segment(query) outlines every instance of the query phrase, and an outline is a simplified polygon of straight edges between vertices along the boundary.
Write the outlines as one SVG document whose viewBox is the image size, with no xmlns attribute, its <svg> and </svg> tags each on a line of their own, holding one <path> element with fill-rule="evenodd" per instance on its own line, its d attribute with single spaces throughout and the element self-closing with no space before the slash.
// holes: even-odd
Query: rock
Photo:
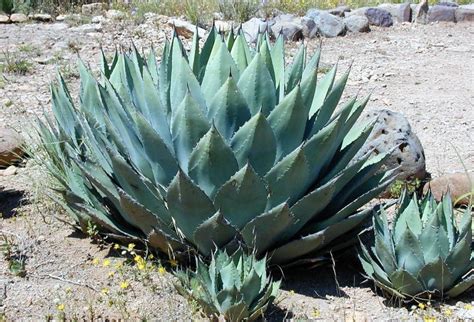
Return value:
<svg viewBox="0 0 474 322">
<path fill-rule="evenodd" d="M 300 18 L 295 16 L 291 14 L 284 14 L 276 17 L 274 20 L 275 23 L 271 26 L 271 30 L 276 39 L 281 33 L 286 41 L 287 40 L 297 41 L 303 38 L 303 32 L 302 34 L 303 26 Z"/>
<path fill-rule="evenodd" d="M 451 22 L 455 22 L 455 12 L 456 8 L 448 6 L 440 5 L 436 5 L 429 8 L 428 13 L 428 22 L 437 22 L 442 21 Z"/>
<path fill-rule="evenodd" d="M 428 12 L 429 8 L 428 4 L 428 0 L 421 0 L 419 4 L 416 7 L 414 11 L 414 16 L 412 20 L 413 21 L 417 23 L 424 24 L 426 24 L 428 20 Z"/>
<path fill-rule="evenodd" d="M 397 177 L 398 180 L 413 179 L 422 179 L 426 177 L 425 157 L 423 148 L 417 136 L 412 132 L 411 127 L 407 119 L 400 113 L 384 109 L 377 111 L 367 113 L 361 117 L 361 121 L 368 121 L 377 118 L 374 127 L 366 142 L 357 154 L 355 159 L 362 156 L 373 149 L 372 155 L 388 152 L 395 148 L 391 155 L 385 163 L 385 167 L 390 169 L 395 168 L 400 166 Z"/>
<path fill-rule="evenodd" d="M 227 21 L 217 20 L 215 20 L 214 23 L 215 26 L 218 31 L 227 32 L 231 30 L 232 28 L 232 23 Z"/>
<path fill-rule="evenodd" d="M 85 24 L 75 27 L 70 28 L 71 31 L 75 31 L 85 33 L 101 32 L 102 31 L 102 27 L 100 23 L 92 23 L 90 24 Z"/>
<path fill-rule="evenodd" d="M 455 9 L 455 18 L 456 22 L 461 22 L 470 21 L 470 22 L 474 21 L 474 7 L 472 8 L 467 8 L 463 6 L 461 6 Z"/>
<path fill-rule="evenodd" d="M 186 21 L 181 20 L 177 19 L 171 19 L 168 21 L 168 25 L 175 28 L 178 35 L 183 37 L 186 38 L 192 38 L 194 34 L 196 31 L 196 26 Z M 206 33 L 207 32 L 203 29 L 198 27 L 198 34 L 200 38 L 204 38 Z"/>
<path fill-rule="evenodd" d="M 350 7 L 346 6 L 339 6 L 335 8 L 327 10 L 330 14 L 341 17 L 344 17 L 346 12 L 350 12 L 351 11 Z"/>
<path fill-rule="evenodd" d="M 343 20 L 347 30 L 350 32 L 369 32 L 370 30 L 368 18 L 364 16 L 354 15 L 353 16 L 345 17 Z"/>
<path fill-rule="evenodd" d="M 362 7 L 357 9 L 346 12 L 345 11 L 344 16 L 347 17 L 355 15 L 362 16 L 366 16 L 366 11 L 370 8 L 368 7 Z"/>
<path fill-rule="evenodd" d="M 100 15 L 92 17 L 91 22 L 91 23 L 95 24 L 99 24 L 107 21 L 107 18 L 103 17 L 105 16 Z"/>
<path fill-rule="evenodd" d="M 459 6 L 457 3 L 448 1 L 444 1 L 446 2 L 440 2 L 436 5 L 443 6 L 451 7 L 455 8 Z"/>
<path fill-rule="evenodd" d="M 25 142 L 21 136 L 16 132 L 12 130 L 4 128 L 0 128 L 0 167 L 6 167 L 16 162 L 24 155 L 23 146 Z"/>
<path fill-rule="evenodd" d="M 441 197 L 449 191 L 451 198 L 453 202 L 457 201 L 460 197 L 464 197 L 463 199 L 459 200 L 458 205 L 467 205 L 469 202 L 469 198 L 465 195 L 474 192 L 473 182 L 474 184 L 474 174 L 468 174 L 461 172 L 442 176 L 434 179 L 429 182 L 424 186 L 423 191 L 425 194 L 430 188 L 433 195 L 437 201 L 441 201 Z"/>
<path fill-rule="evenodd" d="M 29 18 L 36 21 L 45 22 L 52 22 L 53 20 L 52 16 L 49 14 L 41 13 L 37 13 L 39 14 L 35 14 L 29 15 Z"/>
<path fill-rule="evenodd" d="M 4 15 L 0 14 L 0 24 L 5 23 L 9 23 L 10 21 L 9 17 L 6 15 Z"/>
<path fill-rule="evenodd" d="M 409 3 L 398 4 L 394 4 L 386 3 L 385 4 L 381 4 L 377 7 L 379 8 L 388 11 L 391 15 L 393 20 L 398 23 L 405 22 L 410 22 L 411 20 L 411 8 Z"/>
<path fill-rule="evenodd" d="M 316 37 L 318 33 L 318 29 L 314 20 L 306 17 L 303 17 L 301 21 L 303 26 L 302 33 L 304 38 L 311 39 Z"/>
<path fill-rule="evenodd" d="M 319 33 L 324 36 L 329 38 L 334 37 L 345 34 L 345 26 L 341 17 L 335 16 L 325 11 L 319 11 L 319 13 L 315 15 L 313 19 L 315 22 Z"/>
<path fill-rule="evenodd" d="M 257 41 L 258 35 L 259 33 L 263 32 L 269 28 L 270 24 L 258 18 L 254 17 L 242 24 L 242 30 L 247 41 L 251 43 L 255 43 Z"/>
<path fill-rule="evenodd" d="M 55 21 L 60 22 L 61 22 L 65 21 L 68 15 L 58 15 L 57 17 L 56 15 Z"/>
<path fill-rule="evenodd" d="M 23 23 L 27 21 L 28 19 L 28 18 L 25 14 L 19 13 L 15 13 L 10 16 L 10 18 L 11 22 L 16 23 Z"/>
<path fill-rule="evenodd" d="M 17 168 L 13 165 L 10 166 L 6 168 L 6 169 L 2 171 L 2 175 L 5 176 L 11 176 L 16 174 L 17 172 Z"/>
<path fill-rule="evenodd" d="M 388 11 L 382 9 L 376 8 L 368 8 L 365 13 L 365 14 L 369 21 L 369 24 L 372 25 L 384 27 L 389 27 L 393 25 L 393 21 L 392 16 Z"/>
<path fill-rule="evenodd" d="M 94 16 L 101 15 L 103 12 L 105 8 L 103 3 L 92 3 L 90 4 L 86 4 L 82 5 L 82 9 L 81 11 L 83 15 Z"/>
<path fill-rule="evenodd" d="M 106 10 L 105 17 L 111 20 L 120 21 L 118 20 L 123 20 L 125 17 L 126 16 L 125 13 L 119 10 L 116 10 L 112 9 L 107 11 Z"/>
</svg>

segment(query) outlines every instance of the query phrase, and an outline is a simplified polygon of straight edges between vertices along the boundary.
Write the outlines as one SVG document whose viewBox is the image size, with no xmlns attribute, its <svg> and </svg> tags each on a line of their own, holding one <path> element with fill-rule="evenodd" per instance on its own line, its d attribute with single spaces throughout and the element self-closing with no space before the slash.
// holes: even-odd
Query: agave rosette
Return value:
<svg viewBox="0 0 474 322">
<path fill-rule="evenodd" d="M 179 293 L 188 298 L 197 302 L 207 316 L 217 318 L 221 317 L 226 321 L 253 321 L 263 316 L 268 307 L 278 295 L 281 281 L 273 281 L 267 274 L 265 257 L 258 261 L 253 254 L 246 255 L 241 249 L 229 256 L 225 251 L 216 251 L 212 256 L 209 265 L 197 257 L 195 271 L 188 269 L 175 272 L 178 281 L 175 286 Z"/>
<path fill-rule="evenodd" d="M 371 132 L 372 123 L 356 123 L 369 98 L 359 101 L 354 98 L 338 106 L 348 77 L 348 71 L 336 80 L 336 65 L 318 81 L 319 51 L 308 60 L 305 46 L 301 46 L 291 65 L 286 66 L 282 36 L 272 46 L 267 35 L 261 35 L 255 50 L 248 45 L 242 33 L 231 34 L 225 39 L 213 28 L 201 49 L 196 35 L 188 54 L 176 34 L 165 46 L 159 64 L 153 51 L 145 58 L 134 49 L 129 53 L 117 53 L 110 64 L 102 57 L 102 78 L 96 80 L 84 65 L 80 65 L 81 83 L 80 104 L 76 107 L 62 78 L 52 89 L 54 120 L 39 127 L 50 171 L 59 181 L 57 199 L 83 228 L 89 220 L 113 235 L 145 240 L 150 246 L 163 251 L 184 252 L 194 248 L 203 255 L 210 255 L 214 247 L 232 249 L 242 245 L 255 250 L 259 257 L 268 252 L 272 264 L 296 263 L 317 258 L 328 250 L 343 248 L 359 231 L 362 222 L 371 214 L 371 209 L 359 209 L 386 188 L 392 179 L 394 173 L 381 170 L 386 154 L 352 160 Z"/>
<path fill-rule="evenodd" d="M 392 229 L 389 228 L 385 210 L 374 216 L 375 244 L 370 250 L 363 245 L 359 257 L 365 272 L 372 279 L 384 290 L 402 299 L 411 300 L 415 298 L 444 297 L 455 297 L 470 289 L 474 284 L 474 253 L 471 246 L 472 238 L 470 207 L 466 210 L 458 224 L 452 206 L 452 202 L 449 196 L 445 196 L 441 202 L 437 203 L 430 192 L 419 202 L 415 194 L 412 198 L 405 191 L 401 196 Z"/>
</svg>

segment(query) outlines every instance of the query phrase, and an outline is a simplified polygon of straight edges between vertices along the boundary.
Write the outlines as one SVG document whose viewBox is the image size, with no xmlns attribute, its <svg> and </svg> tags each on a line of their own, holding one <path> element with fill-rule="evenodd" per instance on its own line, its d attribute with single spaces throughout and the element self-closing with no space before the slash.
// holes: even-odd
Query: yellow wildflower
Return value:
<svg viewBox="0 0 474 322">
<path fill-rule="evenodd" d="M 314 318 L 318 318 L 320 315 L 320 311 L 318 309 L 314 309 L 312 313 L 312 315 Z"/>
<path fill-rule="evenodd" d="M 115 275 L 115 271 L 109 271 L 108 276 L 110 278 L 114 276 Z"/>
<path fill-rule="evenodd" d="M 158 272 L 160 275 L 164 275 L 166 273 L 166 269 L 164 267 L 160 266 L 158 268 Z"/>
<path fill-rule="evenodd" d="M 134 258 L 134 261 L 138 263 L 139 262 L 143 259 L 142 258 L 140 255 L 136 255 Z"/>
<path fill-rule="evenodd" d="M 65 309 L 65 305 L 61 303 L 57 305 L 57 310 L 60 311 L 64 311 Z"/>
<path fill-rule="evenodd" d="M 103 260 L 103 267 L 107 267 L 110 266 L 110 259 L 107 259 Z"/>
<path fill-rule="evenodd" d="M 421 310 L 424 310 L 426 307 L 426 305 L 422 303 L 419 303 L 418 306 Z"/>
<path fill-rule="evenodd" d="M 447 316 L 451 316 L 452 314 L 452 310 L 450 309 L 446 309 L 444 312 L 445 315 Z"/>
<path fill-rule="evenodd" d="M 133 249 L 134 249 L 136 245 L 133 243 L 129 243 L 127 249 L 130 253 Z"/>
<path fill-rule="evenodd" d="M 72 289 L 69 287 L 65 289 L 66 293 L 69 294 L 72 292 Z"/>
<path fill-rule="evenodd" d="M 109 289 L 107 288 L 103 288 L 101 291 L 101 293 L 105 295 L 109 294 Z"/>
<path fill-rule="evenodd" d="M 176 267 L 178 266 L 178 262 L 174 259 L 170 259 L 169 262 L 171 266 Z"/>
<path fill-rule="evenodd" d="M 425 321 L 423 322 L 436 322 L 436 318 L 435 317 L 425 316 L 423 320 Z"/>
<path fill-rule="evenodd" d="M 290 295 L 294 295 L 295 293 L 295 291 L 293 290 L 291 290 L 289 291 Z"/>
<path fill-rule="evenodd" d="M 93 266 L 94 265 L 98 265 L 100 261 L 99 260 L 98 258 L 94 258 L 92 261 Z"/>
<path fill-rule="evenodd" d="M 139 263 L 138 262 L 137 267 L 139 270 L 144 270 L 146 266 L 145 263 Z"/>
<path fill-rule="evenodd" d="M 113 248 L 116 250 L 120 249 L 120 245 L 116 243 L 117 244 L 114 244 Z"/>
<path fill-rule="evenodd" d="M 150 260 L 154 259 L 153 253 L 152 255 L 151 253 L 148 257 L 149 261 Z"/>
<path fill-rule="evenodd" d="M 120 269 L 123 265 L 123 263 L 121 262 L 117 262 L 116 264 L 115 262 L 114 268 L 116 269 Z"/>
<path fill-rule="evenodd" d="M 127 289 L 129 286 L 129 282 L 127 281 L 122 281 L 120 284 L 120 288 L 123 289 Z"/>
<path fill-rule="evenodd" d="M 465 304 L 464 307 L 465 310 L 472 310 L 473 309 L 473 305 L 469 304 Z"/>
</svg>

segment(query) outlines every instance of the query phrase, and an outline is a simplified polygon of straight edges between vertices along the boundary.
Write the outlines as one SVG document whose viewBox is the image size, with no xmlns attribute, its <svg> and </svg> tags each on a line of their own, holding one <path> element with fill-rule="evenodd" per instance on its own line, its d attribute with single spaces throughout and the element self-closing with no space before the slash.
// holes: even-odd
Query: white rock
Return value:
<svg viewBox="0 0 474 322">
<path fill-rule="evenodd" d="M 51 22 L 53 19 L 51 15 L 49 14 L 41 13 L 37 13 L 39 14 L 35 14 L 29 15 L 29 18 L 36 21 L 45 22 Z"/>
<path fill-rule="evenodd" d="M 4 15 L 0 14 L 0 24 L 2 23 L 6 23 L 10 22 L 10 20 L 8 16 L 6 15 Z"/>
<path fill-rule="evenodd" d="M 27 21 L 28 19 L 28 18 L 25 14 L 19 13 L 15 13 L 10 16 L 10 20 L 14 23 L 22 23 Z"/>
<path fill-rule="evenodd" d="M 17 172 L 17 168 L 13 165 L 10 166 L 3 171 L 3 176 L 11 176 L 16 174 Z"/>
</svg>

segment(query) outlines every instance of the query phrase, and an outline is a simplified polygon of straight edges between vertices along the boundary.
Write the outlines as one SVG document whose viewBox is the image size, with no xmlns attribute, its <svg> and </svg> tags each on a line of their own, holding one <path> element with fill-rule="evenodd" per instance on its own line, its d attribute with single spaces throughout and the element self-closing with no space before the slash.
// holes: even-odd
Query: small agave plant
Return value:
<svg viewBox="0 0 474 322">
<path fill-rule="evenodd" d="M 364 220 L 372 215 L 372 210 L 361 208 L 391 183 L 394 172 L 380 170 L 388 154 L 353 158 L 366 141 L 374 124 L 357 122 L 368 100 L 353 99 L 339 103 L 348 78 L 348 72 L 336 81 L 336 66 L 320 79 L 318 75 L 319 52 L 308 58 L 305 47 L 301 46 L 291 65 L 285 64 L 284 45 L 282 36 L 272 45 L 265 34 L 261 36 L 256 48 L 250 48 L 241 32 L 223 37 L 213 28 L 201 49 L 196 35 L 188 53 L 177 36 L 165 45 L 159 64 L 153 51 L 145 58 L 135 49 L 128 53 L 117 53 L 111 63 L 102 58 L 102 78 L 96 79 L 84 65 L 80 64 L 81 84 L 79 104 L 75 104 L 62 77 L 52 89 L 54 119 L 40 124 L 39 131 L 45 153 L 44 162 L 57 183 L 53 197 L 61 204 L 83 229 L 90 222 L 110 234 L 143 241 L 156 250 L 184 255 L 194 251 L 208 257 L 215 247 L 235 250 L 240 246 L 256 251 L 258 257 L 270 252 L 271 264 L 293 264 L 322 259 L 323 255 L 347 246 L 354 240 Z"/>
<path fill-rule="evenodd" d="M 450 197 L 446 196 L 438 204 L 430 192 L 420 202 L 414 194 L 411 199 L 405 190 L 400 199 L 398 208 L 392 229 L 389 229 L 386 213 L 383 209 L 373 219 L 373 224 L 375 231 L 375 246 L 368 250 L 363 244 L 359 258 L 366 273 L 380 288 L 401 299 L 407 301 L 414 299 L 437 297 L 455 297 L 469 289 L 474 285 L 474 255 L 471 244 L 472 240 L 471 224 L 472 220 L 470 208 L 466 210 L 458 225 L 454 214 Z"/>
<path fill-rule="evenodd" d="M 253 321 L 263 316 L 268 307 L 278 295 L 281 281 L 274 282 L 267 274 L 266 267 L 266 258 L 257 261 L 253 253 L 247 256 L 241 249 L 229 256 L 226 251 L 218 251 L 213 254 L 209 265 L 196 257 L 196 270 L 177 271 L 175 276 L 179 279 L 175 286 L 179 293 L 191 300 L 196 301 L 206 315 L 214 319 L 223 318 L 227 321 Z"/>
</svg>

